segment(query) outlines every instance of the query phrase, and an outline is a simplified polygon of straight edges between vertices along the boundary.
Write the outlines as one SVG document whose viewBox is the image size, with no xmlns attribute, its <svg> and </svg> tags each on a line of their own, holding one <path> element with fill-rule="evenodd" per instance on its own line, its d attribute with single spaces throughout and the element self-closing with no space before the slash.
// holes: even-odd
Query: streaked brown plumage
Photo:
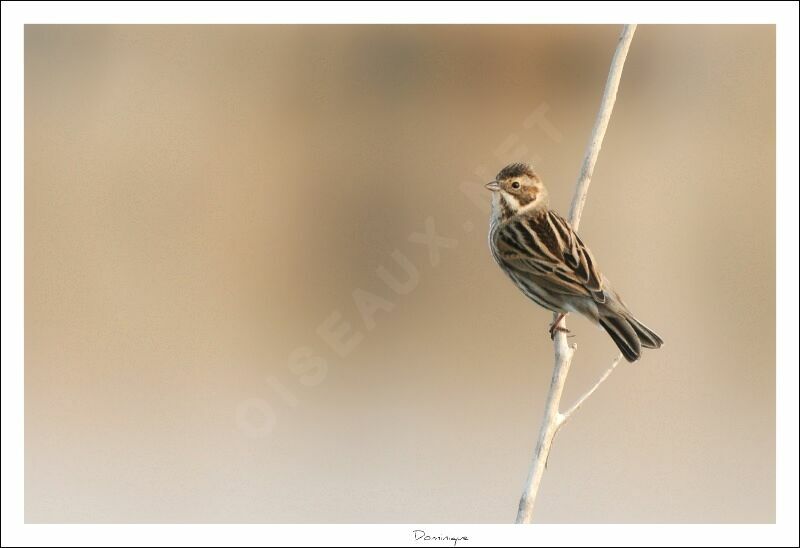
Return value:
<svg viewBox="0 0 800 548">
<path fill-rule="evenodd" d="M 566 220 L 548 207 L 547 189 L 529 165 L 518 163 L 504 167 L 494 180 L 486 185 L 493 193 L 489 238 L 489 245 L 495 261 L 525 295 L 544 308 L 558 313 L 579 312 L 606 330 L 627 360 L 631 362 L 639 359 L 642 348 L 659 348 L 663 343 L 661 338 L 635 318 L 599 270 L 593 256 Z"/>
</svg>

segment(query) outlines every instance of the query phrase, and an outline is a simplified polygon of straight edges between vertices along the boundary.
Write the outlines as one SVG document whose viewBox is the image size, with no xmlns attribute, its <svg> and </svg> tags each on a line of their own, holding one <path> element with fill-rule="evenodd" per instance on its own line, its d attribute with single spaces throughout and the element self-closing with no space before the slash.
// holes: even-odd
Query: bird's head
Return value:
<svg viewBox="0 0 800 548">
<path fill-rule="evenodd" d="M 507 166 L 500 171 L 494 180 L 486 184 L 486 187 L 494 193 L 493 204 L 501 209 L 502 213 L 506 216 L 532 212 L 546 209 L 548 202 L 548 194 L 545 186 L 529 164 L 515 163 Z"/>
</svg>

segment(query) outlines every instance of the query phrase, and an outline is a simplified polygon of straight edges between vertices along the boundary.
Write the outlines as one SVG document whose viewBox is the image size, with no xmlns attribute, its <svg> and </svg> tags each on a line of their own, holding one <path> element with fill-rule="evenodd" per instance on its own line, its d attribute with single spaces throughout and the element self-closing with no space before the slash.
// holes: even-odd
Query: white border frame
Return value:
<svg viewBox="0 0 800 548">
<path fill-rule="evenodd" d="M 765 2 L 718 3 L 714 2 L 495 2 L 455 3 L 441 2 L 277 2 L 271 3 L 223 2 L 183 3 L 177 2 L 3 2 L 2 7 L 2 253 L 2 491 L 2 546 L 61 545 L 65 546 L 180 545 L 302 546 L 306 545 L 367 546 L 416 544 L 411 530 L 419 527 L 436 534 L 467 535 L 471 540 L 458 545 L 553 545 L 637 546 L 642 545 L 729 545 L 798 546 L 798 167 L 798 7 L 797 3 Z M 776 525 L 541 525 L 528 527 L 508 525 L 23 525 L 24 492 L 23 425 L 24 210 L 23 203 L 23 39 L 25 23 L 588 23 L 620 23 L 626 21 L 641 23 L 776 24 L 777 110 L 777 311 L 777 486 Z M 439 546 L 447 544 L 429 542 L 422 545 Z"/>
</svg>

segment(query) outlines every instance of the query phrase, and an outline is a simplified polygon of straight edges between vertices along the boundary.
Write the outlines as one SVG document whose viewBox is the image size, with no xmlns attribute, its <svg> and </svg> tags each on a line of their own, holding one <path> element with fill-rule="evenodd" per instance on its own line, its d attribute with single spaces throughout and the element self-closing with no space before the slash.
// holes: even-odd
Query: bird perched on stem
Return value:
<svg viewBox="0 0 800 548">
<path fill-rule="evenodd" d="M 642 348 L 660 348 L 664 342 L 657 334 L 636 319 L 599 270 L 593 256 L 566 220 L 548 207 L 548 191 L 529 164 L 516 163 L 506 166 L 486 187 L 493 193 L 489 235 L 489 245 L 495 261 L 525 295 L 539 305 L 559 314 L 550 327 L 550 337 L 554 337 L 561 319 L 567 312 L 577 312 L 604 327 L 629 363 L 640 359 Z"/>
</svg>

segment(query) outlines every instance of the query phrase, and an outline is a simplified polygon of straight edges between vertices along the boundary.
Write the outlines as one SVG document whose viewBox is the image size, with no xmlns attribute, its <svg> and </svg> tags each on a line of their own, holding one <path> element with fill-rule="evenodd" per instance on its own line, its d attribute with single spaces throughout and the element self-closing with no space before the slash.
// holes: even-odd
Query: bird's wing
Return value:
<svg viewBox="0 0 800 548">
<path fill-rule="evenodd" d="M 597 268 L 592 254 L 565 220 L 553 211 L 548 211 L 544 216 L 533 220 L 523 217 L 511 220 L 498 230 L 496 237 L 496 245 L 499 257 L 511 271 L 534 278 L 536 283 L 550 291 L 567 295 L 592 297 L 597 303 L 605 302 L 606 296 L 604 291 L 602 275 Z"/>
</svg>

